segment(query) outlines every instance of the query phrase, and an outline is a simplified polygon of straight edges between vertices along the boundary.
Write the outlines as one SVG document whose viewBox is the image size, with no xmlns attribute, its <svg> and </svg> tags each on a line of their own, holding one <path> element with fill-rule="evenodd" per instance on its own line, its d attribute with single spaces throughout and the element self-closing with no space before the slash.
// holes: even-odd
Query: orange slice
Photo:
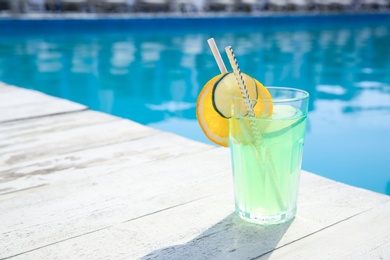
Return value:
<svg viewBox="0 0 390 260">
<path fill-rule="evenodd" d="M 273 108 L 272 97 L 268 90 L 257 80 L 253 78 L 256 84 L 258 96 L 258 100 L 262 100 L 262 102 L 257 102 L 255 106 L 254 105 L 254 110 L 256 117 L 266 117 L 264 118 L 270 117 L 273 113 Z"/>
<path fill-rule="evenodd" d="M 214 86 L 217 81 L 222 75 L 222 74 L 214 77 L 205 84 L 201 92 L 198 97 L 196 107 L 196 115 L 200 126 L 203 131 L 209 140 L 219 145 L 227 147 L 228 146 L 229 132 L 229 123 L 228 119 L 223 117 L 214 109 L 212 99 L 212 94 Z"/>
<path fill-rule="evenodd" d="M 231 116 L 230 110 L 234 97 L 240 97 L 240 91 L 233 74 L 229 73 L 228 75 L 217 75 L 206 83 L 198 97 L 196 108 L 196 114 L 200 127 L 208 138 L 213 142 L 219 145 L 227 147 L 229 140 L 229 119 L 226 117 Z M 250 98 L 257 99 L 254 110 L 256 117 L 269 117 L 272 113 L 272 107 L 271 96 L 266 88 L 261 83 L 247 75 L 243 74 L 245 81 L 249 83 L 247 87 Z M 265 100 L 265 102 L 260 102 L 261 98 Z"/>
</svg>

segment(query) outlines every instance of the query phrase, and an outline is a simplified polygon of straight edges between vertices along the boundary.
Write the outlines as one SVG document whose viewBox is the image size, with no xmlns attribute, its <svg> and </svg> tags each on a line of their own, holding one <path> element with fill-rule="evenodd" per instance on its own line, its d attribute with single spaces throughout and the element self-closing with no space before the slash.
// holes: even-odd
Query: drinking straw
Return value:
<svg viewBox="0 0 390 260">
<path fill-rule="evenodd" d="M 221 73 L 226 75 L 227 71 L 226 67 L 223 61 L 217 46 L 215 42 L 214 38 L 211 38 L 207 41 L 209 45 L 215 59 L 219 68 Z"/>
<path fill-rule="evenodd" d="M 253 103 L 250 99 L 248 91 L 243 77 L 235 55 L 231 46 L 226 46 L 225 50 L 227 54 L 231 65 L 238 85 L 244 102 L 244 104 L 248 113 L 251 118 L 255 118 L 256 117 L 253 109 Z M 261 139 L 258 138 L 261 136 L 257 126 L 253 120 L 250 120 L 250 124 L 255 136 L 256 142 L 261 143 Z"/>
<path fill-rule="evenodd" d="M 253 133 L 255 138 L 255 142 L 257 149 L 259 153 L 260 161 L 264 163 L 261 151 L 261 141 L 262 143 L 261 135 L 255 120 L 250 120 L 256 118 L 253 108 L 253 103 L 250 99 L 247 88 L 235 55 L 231 46 L 227 46 L 225 49 L 235 76 L 238 85 L 247 111 L 249 116 L 250 127 Z M 271 167 L 272 171 L 271 176 L 271 182 L 274 187 L 276 191 L 276 197 L 278 201 L 279 207 L 283 207 L 284 204 L 281 196 L 279 188 L 277 184 L 276 175 L 276 171 L 272 155 L 268 149 L 265 155 L 269 157 L 269 162 L 271 163 Z"/>
</svg>

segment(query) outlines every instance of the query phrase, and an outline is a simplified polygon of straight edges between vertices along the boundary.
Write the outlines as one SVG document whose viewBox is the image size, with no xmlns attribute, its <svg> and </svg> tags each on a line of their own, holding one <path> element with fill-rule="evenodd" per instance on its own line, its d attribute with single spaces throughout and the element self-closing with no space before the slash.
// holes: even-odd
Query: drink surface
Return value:
<svg viewBox="0 0 390 260">
<path fill-rule="evenodd" d="M 231 117 L 230 122 L 230 147 L 232 154 L 233 171 L 236 209 L 242 217 L 255 222 L 283 222 L 295 215 L 297 194 L 298 190 L 306 122 L 306 115 L 302 114 L 300 110 L 288 105 L 275 105 L 272 118 Z"/>
</svg>

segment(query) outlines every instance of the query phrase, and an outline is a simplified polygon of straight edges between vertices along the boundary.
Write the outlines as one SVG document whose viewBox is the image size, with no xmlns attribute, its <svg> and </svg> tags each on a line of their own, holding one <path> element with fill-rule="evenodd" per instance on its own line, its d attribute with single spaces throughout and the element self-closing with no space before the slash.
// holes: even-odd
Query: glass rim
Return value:
<svg viewBox="0 0 390 260">
<path fill-rule="evenodd" d="M 297 97 L 289 98 L 276 99 L 274 98 L 269 99 L 265 98 L 266 99 L 261 98 L 257 98 L 255 99 L 249 98 L 249 100 L 253 100 L 255 101 L 261 99 L 262 102 L 271 102 L 275 103 L 292 102 L 303 100 L 309 98 L 310 94 L 307 91 L 300 89 L 288 87 L 278 87 L 270 86 L 268 87 L 264 87 L 268 90 L 274 89 L 275 90 L 285 90 L 293 92 L 301 93 L 302 95 Z M 234 97 L 234 100 L 245 100 L 245 98 L 241 97 Z"/>
</svg>

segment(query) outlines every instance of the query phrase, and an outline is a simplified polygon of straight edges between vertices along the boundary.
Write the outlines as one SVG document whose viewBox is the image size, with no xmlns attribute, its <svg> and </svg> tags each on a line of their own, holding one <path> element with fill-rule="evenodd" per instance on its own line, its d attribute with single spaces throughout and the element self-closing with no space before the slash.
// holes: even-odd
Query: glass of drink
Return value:
<svg viewBox="0 0 390 260">
<path fill-rule="evenodd" d="M 229 146 L 231 150 L 236 210 L 242 218 L 251 222 L 266 224 L 276 224 L 285 222 L 295 217 L 305 133 L 309 94 L 305 91 L 291 88 L 269 87 L 268 90 L 273 99 L 246 100 L 242 98 L 234 98 L 232 109 L 232 116 L 229 120 Z"/>
</svg>

